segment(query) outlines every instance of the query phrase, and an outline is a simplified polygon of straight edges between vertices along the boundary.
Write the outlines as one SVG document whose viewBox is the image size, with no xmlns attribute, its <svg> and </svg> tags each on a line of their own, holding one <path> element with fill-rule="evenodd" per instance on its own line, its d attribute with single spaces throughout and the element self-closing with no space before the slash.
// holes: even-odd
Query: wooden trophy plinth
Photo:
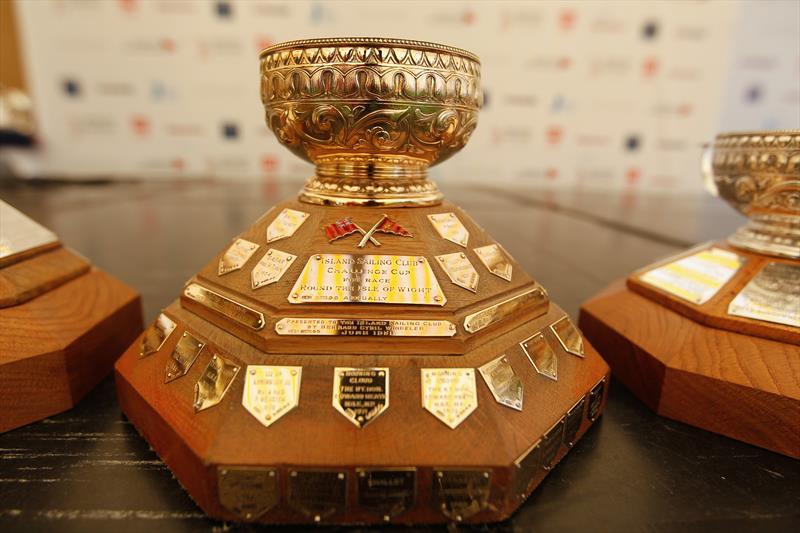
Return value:
<svg viewBox="0 0 800 533">
<path fill-rule="evenodd" d="M 0 433 L 70 409 L 110 371 L 117 357 L 142 330 L 141 304 L 138 295 L 128 287 L 62 246 L 56 236 L 9 206 L 0 202 L 0 369 Z"/>
<path fill-rule="evenodd" d="M 262 52 L 263 90 L 270 125 L 290 148 L 295 139 L 319 167 L 298 200 L 287 201 L 268 212 L 188 282 L 179 297 L 115 365 L 121 408 L 201 508 L 215 518 L 270 523 L 328 523 L 332 524 L 481 522 L 503 520 L 513 512 L 599 417 L 605 403 L 608 367 L 546 293 L 470 216 L 446 201 L 424 175 L 414 176 L 424 159 L 406 160 L 408 150 L 423 158 L 459 150 L 474 127 L 477 95 L 464 93 L 463 102 L 438 131 L 436 112 L 454 109 L 444 94 L 417 106 L 400 86 L 379 88 L 361 65 L 379 52 L 387 63 L 386 84 L 402 83 L 408 76 L 436 79 L 427 62 L 432 58 L 451 69 L 450 86 L 461 76 L 460 88 L 477 87 L 477 66 L 472 54 L 438 45 L 377 39 L 290 42 Z M 330 73 L 318 83 L 369 103 L 357 109 L 332 106 L 331 94 L 309 90 L 307 71 Z M 426 145 L 412 135 L 386 155 L 374 152 L 401 126 L 414 132 L 424 128 L 432 137 Z M 312 151 L 331 130 L 340 141 L 365 151 L 325 156 Z M 355 121 L 365 129 L 341 132 L 335 113 L 363 113 L 382 119 Z M 303 96 L 299 102 L 274 95 L 283 80 L 293 80 Z M 369 94 L 361 94 L 348 84 L 361 79 Z M 292 117 L 306 117 L 310 122 L 290 124 Z M 291 103 L 292 111 L 284 116 L 277 110 Z M 396 99 L 406 111 L 392 111 Z"/>
<path fill-rule="evenodd" d="M 586 302 L 581 308 L 579 324 L 585 334 L 607 360 L 615 377 L 658 414 L 792 457 L 800 458 L 800 277 L 799 249 L 792 235 L 763 225 L 754 239 L 753 223 L 742 229 L 728 241 L 705 246 L 641 270 Z M 780 141 L 781 134 L 720 136 L 715 147 L 715 177 L 723 196 L 746 187 L 735 187 L 723 178 L 729 161 L 762 161 L 762 154 L 777 151 L 770 143 L 783 142 L 779 150 L 800 146 L 800 132 Z M 798 185 L 786 186 L 797 167 L 761 168 L 773 185 L 771 193 L 768 186 L 759 186 L 771 203 Z M 736 170 L 737 179 L 758 173 L 749 167 Z M 743 151 L 745 155 L 725 154 L 727 145 Z M 747 202 L 764 206 L 757 196 Z"/>
</svg>

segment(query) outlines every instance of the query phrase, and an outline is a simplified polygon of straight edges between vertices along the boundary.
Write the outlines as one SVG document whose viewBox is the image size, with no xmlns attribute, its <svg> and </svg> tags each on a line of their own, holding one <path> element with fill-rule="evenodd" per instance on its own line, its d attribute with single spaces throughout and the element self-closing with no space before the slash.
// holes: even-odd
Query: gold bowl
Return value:
<svg viewBox="0 0 800 533">
<path fill-rule="evenodd" d="M 477 115 L 482 102 L 479 59 L 467 51 L 434 43 L 384 38 L 335 38 L 292 41 L 271 46 L 261 52 L 261 94 L 266 113 L 266 121 L 281 143 L 298 156 L 316 164 L 316 175 L 307 182 L 299 198 L 305 202 L 330 205 L 436 205 L 443 197 L 434 184 L 427 180 L 427 168 L 450 157 L 464 146 L 477 125 Z"/>
<path fill-rule="evenodd" d="M 765 254 L 796 258 L 800 258 L 800 130 L 724 133 L 717 136 L 710 152 L 711 169 L 706 169 L 706 178 L 713 192 L 750 219 L 747 224 L 738 230 L 727 240 L 735 246 Z"/>
</svg>

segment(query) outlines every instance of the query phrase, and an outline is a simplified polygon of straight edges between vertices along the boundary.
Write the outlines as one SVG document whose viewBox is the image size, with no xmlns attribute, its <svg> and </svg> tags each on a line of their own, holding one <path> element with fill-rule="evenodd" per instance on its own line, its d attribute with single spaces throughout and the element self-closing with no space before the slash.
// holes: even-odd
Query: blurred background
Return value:
<svg viewBox="0 0 800 533">
<path fill-rule="evenodd" d="M 703 144 L 720 130 L 800 127 L 800 2 L 790 0 L 506 2 L 422 1 L 352 2 L 237 0 L 0 0 L 2 64 L 4 146 L 0 155 L 7 176 L 75 180 L 194 178 L 273 181 L 309 176 L 313 169 L 282 148 L 264 125 L 259 93 L 258 51 L 282 40 L 328 36 L 388 36 L 436 41 L 468 49 L 481 56 L 486 102 L 478 128 L 464 152 L 432 172 L 444 189 L 463 181 L 523 184 L 538 188 L 603 190 L 633 195 L 641 192 L 702 194 L 698 163 Z M 32 123 L 19 109 L 32 109 Z M 28 99 L 8 88 L 24 90 Z"/>
</svg>

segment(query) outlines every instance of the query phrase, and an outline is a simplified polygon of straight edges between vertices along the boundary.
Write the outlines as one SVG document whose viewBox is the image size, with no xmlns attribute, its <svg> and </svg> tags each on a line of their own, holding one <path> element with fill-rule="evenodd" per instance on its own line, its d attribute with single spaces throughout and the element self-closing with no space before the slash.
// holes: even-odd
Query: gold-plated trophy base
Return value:
<svg viewBox="0 0 800 533">
<path fill-rule="evenodd" d="M 273 208 L 189 281 L 181 297 L 164 310 L 162 317 L 117 361 L 116 378 L 121 408 L 205 513 L 218 519 L 270 523 L 369 524 L 388 523 L 492 522 L 509 517 L 603 412 L 609 368 L 535 281 L 459 208 L 447 202 L 434 207 L 404 208 L 328 207 L 291 200 Z M 376 265 L 389 265 L 386 276 L 399 275 L 372 294 L 363 279 L 344 293 L 336 288 L 336 276 L 376 276 Z M 368 412 L 353 411 L 366 400 L 341 383 L 349 373 L 369 382 L 379 403 Z M 394 223 L 390 232 L 371 233 L 379 245 L 358 231 L 344 235 L 345 218 L 366 232 L 385 217 Z M 363 266 L 344 272 L 337 265 L 354 261 Z M 469 263 L 478 277 L 462 277 Z"/>
</svg>

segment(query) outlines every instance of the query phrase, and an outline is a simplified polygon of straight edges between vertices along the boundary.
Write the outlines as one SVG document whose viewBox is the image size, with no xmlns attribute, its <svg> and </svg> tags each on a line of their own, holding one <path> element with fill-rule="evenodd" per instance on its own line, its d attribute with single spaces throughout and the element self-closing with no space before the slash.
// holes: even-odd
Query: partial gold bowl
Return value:
<svg viewBox="0 0 800 533">
<path fill-rule="evenodd" d="M 711 176 L 714 192 L 736 209 L 751 219 L 748 223 L 728 239 L 733 245 L 762 253 L 796 258 L 800 257 L 800 130 L 778 130 L 728 133 L 718 134 L 711 149 Z"/>
<path fill-rule="evenodd" d="M 295 41 L 274 45 L 261 52 L 261 94 L 266 113 L 266 121 L 281 143 L 298 156 L 317 165 L 316 177 L 308 182 L 301 196 L 304 201 L 328 204 L 430 205 L 442 200 L 434 184 L 426 180 L 428 167 L 445 160 L 464 146 L 477 125 L 477 115 L 482 102 L 479 59 L 467 51 L 435 43 L 381 38 L 338 38 Z"/>
</svg>

